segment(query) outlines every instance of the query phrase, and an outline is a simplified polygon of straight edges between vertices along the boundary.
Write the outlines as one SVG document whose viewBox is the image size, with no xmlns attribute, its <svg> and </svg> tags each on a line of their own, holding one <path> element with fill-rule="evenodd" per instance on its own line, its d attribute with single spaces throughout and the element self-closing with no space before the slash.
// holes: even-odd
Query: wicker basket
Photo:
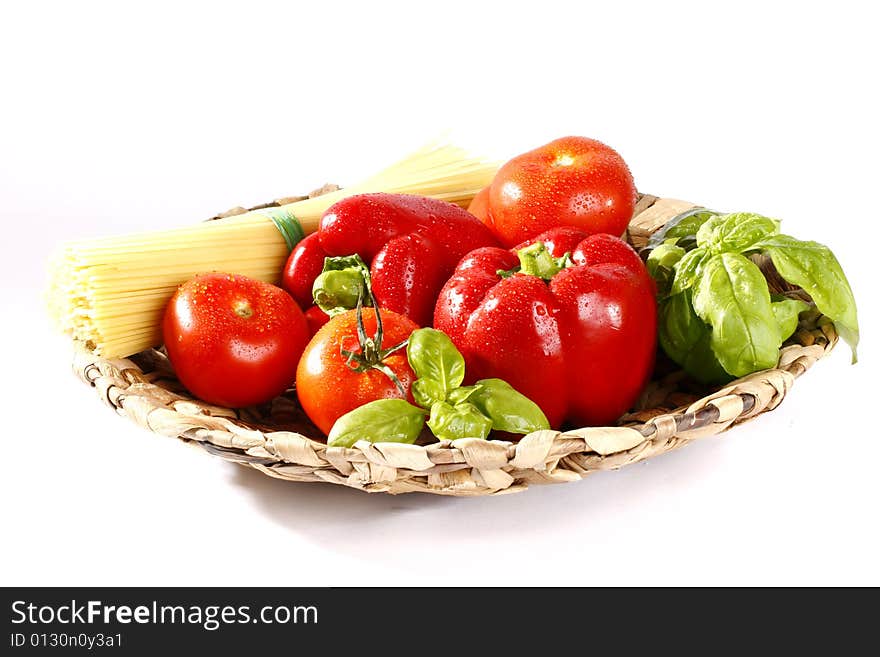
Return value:
<svg viewBox="0 0 880 657">
<path fill-rule="evenodd" d="M 208 405 L 189 396 L 177 380 L 161 350 L 147 350 L 127 359 L 105 360 L 83 351 L 76 353 L 74 370 L 108 405 L 151 431 L 197 443 L 213 454 L 281 479 L 339 484 L 370 492 L 401 493 L 418 492 L 462 496 L 510 493 L 524 490 L 528 485 L 576 481 L 595 471 L 614 469 L 670 451 L 696 439 L 714 435 L 778 406 L 796 379 L 833 348 L 838 338 L 832 322 L 816 312 L 803 313 L 798 330 L 781 350 L 777 367 L 749 375 L 719 389 L 701 388 L 659 355 L 655 376 L 642 395 L 635 409 L 614 426 L 557 431 L 545 430 L 529 434 L 516 443 L 494 440 L 465 439 L 422 445 L 359 442 L 352 448 L 329 447 L 321 440 L 308 437 L 321 435 L 301 410 L 292 391 L 266 405 L 236 410 Z M 627 233 L 635 248 L 643 248 L 651 234 L 694 204 L 642 195 Z M 780 282 L 770 279 L 771 289 Z"/>
</svg>

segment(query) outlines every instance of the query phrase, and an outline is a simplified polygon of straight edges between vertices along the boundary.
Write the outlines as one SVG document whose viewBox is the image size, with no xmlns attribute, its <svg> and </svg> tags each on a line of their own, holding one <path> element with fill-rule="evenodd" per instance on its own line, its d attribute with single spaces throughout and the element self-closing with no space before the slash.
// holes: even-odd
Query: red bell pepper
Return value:
<svg viewBox="0 0 880 657">
<path fill-rule="evenodd" d="M 330 316 L 325 313 L 321 308 L 313 305 L 304 312 L 307 323 L 310 336 L 314 336 L 322 326 L 323 326 L 330 320 Z"/>
<path fill-rule="evenodd" d="M 628 244 L 606 233 L 589 236 L 578 228 L 555 228 L 509 251 L 499 248 L 482 248 L 471 252 L 460 263 L 438 297 L 433 327 L 447 333 L 465 357 L 468 380 L 502 378 L 541 407 L 553 428 L 566 421 L 579 425 L 603 425 L 614 421 L 631 407 L 648 379 L 653 366 L 656 335 L 656 306 L 654 285 L 642 261 Z"/>
<path fill-rule="evenodd" d="M 322 217 L 319 231 L 300 242 L 289 257 L 283 276 L 283 285 L 304 308 L 311 304 L 316 281 L 325 267 L 325 258 L 358 255 L 368 266 L 373 292 L 380 307 L 405 315 L 421 326 L 430 325 L 438 292 L 453 271 L 457 262 L 471 249 L 484 246 L 497 246 L 498 242 L 487 227 L 462 208 L 444 201 L 412 195 L 376 193 L 351 196 L 332 205 Z M 325 279 L 319 285 L 323 299 L 321 305 L 326 309 L 334 304 L 341 309 L 355 307 L 360 277 L 350 269 L 346 276 L 338 275 L 332 281 Z"/>
<path fill-rule="evenodd" d="M 322 273 L 325 259 L 327 255 L 320 243 L 320 234 L 316 232 L 305 237 L 293 248 L 285 266 L 282 278 L 282 286 L 294 299 L 302 309 L 309 308 L 313 303 L 313 293 L 312 288 L 314 280 Z"/>
</svg>

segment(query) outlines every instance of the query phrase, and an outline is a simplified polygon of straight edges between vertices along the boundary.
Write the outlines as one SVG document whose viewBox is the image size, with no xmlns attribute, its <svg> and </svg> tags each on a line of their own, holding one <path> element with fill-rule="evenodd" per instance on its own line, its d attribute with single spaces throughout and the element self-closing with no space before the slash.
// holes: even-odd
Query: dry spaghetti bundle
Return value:
<svg viewBox="0 0 880 657">
<path fill-rule="evenodd" d="M 323 211 L 342 198 L 364 192 L 410 193 L 433 197 L 464 205 L 493 178 L 497 164 L 474 158 L 458 148 L 443 144 L 423 148 L 361 184 L 278 207 L 268 208 L 175 230 L 152 232 L 66 243 L 50 264 L 49 309 L 59 327 L 98 355 L 110 358 L 126 356 L 161 343 L 162 310 L 177 286 L 198 273 L 218 270 L 277 283 L 289 251 L 299 238 L 316 230 Z"/>
</svg>

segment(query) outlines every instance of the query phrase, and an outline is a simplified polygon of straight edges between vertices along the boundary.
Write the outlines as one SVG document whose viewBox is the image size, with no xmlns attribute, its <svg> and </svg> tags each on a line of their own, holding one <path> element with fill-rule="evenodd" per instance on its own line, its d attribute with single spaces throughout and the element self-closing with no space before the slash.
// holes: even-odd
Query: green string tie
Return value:
<svg viewBox="0 0 880 657">
<path fill-rule="evenodd" d="M 292 251 L 296 244 L 304 238 L 305 234 L 300 222 L 291 211 L 283 207 L 269 208 L 258 210 L 256 212 L 268 218 L 272 221 L 283 237 L 288 248 L 288 251 Z"/>
</svg>

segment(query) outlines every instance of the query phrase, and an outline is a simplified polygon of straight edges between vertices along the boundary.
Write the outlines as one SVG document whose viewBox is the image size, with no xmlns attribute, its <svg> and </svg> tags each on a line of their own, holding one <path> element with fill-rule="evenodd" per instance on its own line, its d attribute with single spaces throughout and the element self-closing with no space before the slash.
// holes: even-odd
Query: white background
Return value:
<svg viewBox="0 0 880 657">
<path fill-rule="evenodd" d="M 868 3 L 699 3 L 534 3 L 360 3 L 355 7 L 326 2 L 226 9 L 223 4 L 5 3 L 0 11 L 0 217 L 2 221 L 2 403 L 0 583 L 121 585 L 722 584 L 880 584 L 878 517 L 877 345 L 875 291 L 877 280 L 877 38 Z M 252 204 L 314 188 L 326 181 L 352 183 L 445 130 L 462 144 L 503 158 L 569 133 L 591 136 L 611 144 L 628 160 L 640 190 L 730 210 L 752 210 L 782 218 L 784 231 L 831 245 L 848 273 L 860 305 L 864 341 L 854 367 L 843 344 L 800 380 L 781 408 L 727 434 L 615 473 L 499 498 L 451 499 L 423 495 L 373 496 L 327 485 L 278 482 L 141 429 L 111 412 L 71 374 L 69 345 L 49 330 L 41 304 L 47 252 L 68 238 L 185 225 L 237 204 Z"/>
</svg>

